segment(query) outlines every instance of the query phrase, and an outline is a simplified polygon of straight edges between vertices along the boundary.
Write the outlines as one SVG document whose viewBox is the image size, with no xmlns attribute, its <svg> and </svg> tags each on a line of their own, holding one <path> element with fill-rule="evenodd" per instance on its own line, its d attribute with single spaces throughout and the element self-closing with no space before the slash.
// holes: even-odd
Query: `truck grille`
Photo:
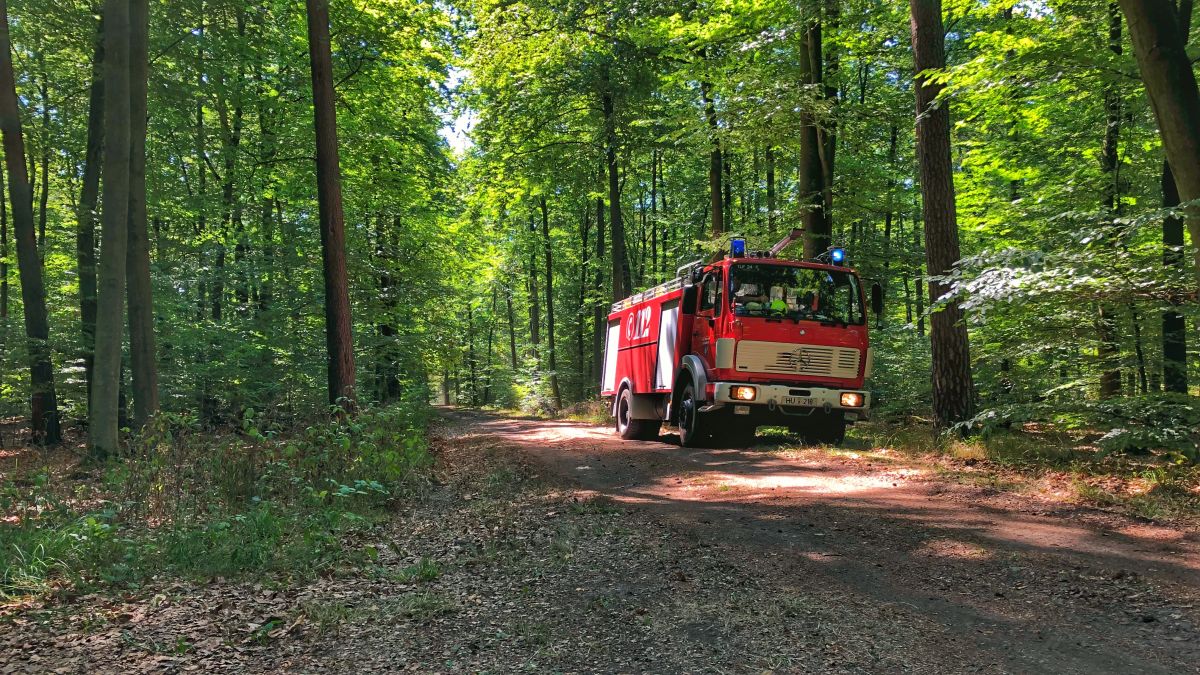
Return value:
<svg viewBox="0 0 1200 675">
<path fill-rule="evenodd" d="M 740 341 L 737 346 L 735 368 L 740 372 L 781 374 L 852 379 L 858 376 L 861 354 L 858 349 L 837 347 L 754 341 Z"/>
</svg>

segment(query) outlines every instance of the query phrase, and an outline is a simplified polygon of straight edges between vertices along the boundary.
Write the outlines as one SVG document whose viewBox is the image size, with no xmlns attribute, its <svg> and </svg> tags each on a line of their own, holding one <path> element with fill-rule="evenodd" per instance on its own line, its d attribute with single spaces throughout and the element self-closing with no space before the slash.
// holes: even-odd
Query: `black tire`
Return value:
<svg viewBox="0 0 1200 675">
<path fill-rule="evenodd" d="M 627 388 L 622 390 L 617 402 L 615 420 L 617 433 L 625 440 L 656 440 L 662 423 L 655 420 L 632 419 L 630 415 L 632 406 L 632 392 Z"/>
<path fill-rule="evenodd" d="M 689 381 L 685 386 L 681 394 L 679 402 L 678 421 L 679 432 L 682 446 L 692 448 L 705 447 L 711 443 L 711 436 L 709 420 L 707 416 L 699 410 L 703 403 L 697 396 L 694 384 Z"/>
</svg>

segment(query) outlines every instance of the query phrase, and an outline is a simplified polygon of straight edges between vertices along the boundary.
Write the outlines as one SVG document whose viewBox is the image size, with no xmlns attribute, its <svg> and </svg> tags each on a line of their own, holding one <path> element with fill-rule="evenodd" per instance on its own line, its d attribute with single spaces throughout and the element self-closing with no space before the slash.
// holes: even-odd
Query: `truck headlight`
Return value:
<svg viewBox="0 0 1200 675">
<path fill-rule="evenodd" d="M 756 388 L 751 386 L 736 386 L 731 388 L 730 394 L 732 399 L 743 401 L 753 401 L 756 397 Z"/>
<path fill-rule="evenodd" d="M 864 403 L 864 397 L 861 393 L 853 392 L 843 392 L 840 397 L 841 407 L 855 408 L 862 407 Z"/>
</svg>

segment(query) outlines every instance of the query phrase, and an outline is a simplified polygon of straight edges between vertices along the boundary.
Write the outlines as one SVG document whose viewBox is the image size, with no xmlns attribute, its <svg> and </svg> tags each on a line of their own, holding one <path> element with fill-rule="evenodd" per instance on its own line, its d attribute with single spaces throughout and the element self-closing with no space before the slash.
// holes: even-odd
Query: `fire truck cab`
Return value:
<svg viewBox="0 0 1200 675">
<path fill-rule="evenodd" d="M 714 263 L 697 262 L 680 268 L 677 278 L 613 304 L 609 315 L 600 394 L 611 398 L 616 430 L 625 439 L 655 439 L 663 422 L 677 426 L 684 446 L 751 442 L 758 426 L 785 426 L 812 442 L 840 444 L 847 424 L 867 418 L 872 397 L 863 387 L 872 367 L 865 292 L 857 273 L 846 265 L 844 250 L 833 248 L 815 260 L 791 261 L 774 257 L 788 239 L 770 252 L 747 253 L 744 240 L 734 239 L 728 256 Z M 882 311 L 882 291 L 876 284 L 870 294 L 874 313 Z"/>
</svg>

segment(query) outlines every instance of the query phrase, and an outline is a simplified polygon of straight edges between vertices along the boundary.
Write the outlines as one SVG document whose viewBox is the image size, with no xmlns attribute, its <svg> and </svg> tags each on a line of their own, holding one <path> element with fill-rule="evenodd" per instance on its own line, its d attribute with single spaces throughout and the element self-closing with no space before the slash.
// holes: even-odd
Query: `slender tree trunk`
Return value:
<svg viewBox="0 0 1200 675">
<path fill-rule="evenodd" d="M 159 408 L 158 381 L 146 198 L 146 159 L 149 13 L 148 0 L 130 0 L 131 37 L 130 42 L 130 150 L 127 271 L 130 350 L 134 408 L 133 423 L 140 428 Z"/>
<path fill-rule="evenodd" d="M 658 181 L 658 149 L 652 150 L 651 173 L 650 214 L 649 218 L 651 239 L 651 261 L 650 265 L 651 273 L 650 283 L 655 286 L 660 282 L 659 268 L 659 243 L 657 209 Z"/>
<path fill-rule="evenodd" d="M 1186 394 L 1188 390 L 1187 351 L 1187 326 L 1185 318 L 1179 311 L 1172 309 L 1162 312 L 1162 383 L 1165 391 Z M 1163 221 L 1163 265 L 1169 267 L 1184 268 L 1185 230 L 1183 219 L 1172 215 Z M 1164 159 L 1161 184 L 1164 207 L 1175 207 L 1180 205 L 1179 193 L 1170 163 Z M 1178 15 L 1181 35 L 1185 44 L 1189 37 L 1193 5 L 1192 0 L 1180 0 Z M 1182 302 L 1178 299 L 1173 299 L 1171 304 L 1178 306 Z"/>
<path fill-rule="evenodd" d="M 87 143 L 77 219 L 77 271 L 79 279 L 79 298 L 81 314 L 81 330 L 85 376 L 89 401 L 92 387 L 97 307 L 96 235 L 95 230 L 99 193 L 104 135 L 104 43 L 103 24 L 101 20 L 96 35 L 91 83 L 87 129 Z"/>
<path fill-rule="evenodd" d="M 473 406 L 478 404 L 477 394 L 478 390 L 477 369 L 477 358 L 475 346 L 475 321 L 473 303 L 467 302 L 467 331 L 468 353 L 468 373 L 470 389 L 468 399 L 468 403 Z"/>
<path fill-rule="evenodd" d="M 589 281 L 589 257 L 590 205 L 590 201 L 585 201 L 581 226 L 581 261 L 579 281 L 579 292 L 577 312 L 576 351 L 576 364 L 581 376 L 581 381 L 578 394 L 581 399 L 587 390 L 585 382 L 591 379 L 591 360 L 585 358 L 584 337 L 587 319 L 587 289 Z"/>
<path fill-rule="evenodd" d="M 485 382 L 482 400 L 482 404 L 486 406 L 491 403 L 493 362 L 493 346 L 498 300 L 498 294 L 496 286 L 493 283 L 492 288 L 491 306 L 488 321 L 488 329 L 486 341 L 486 360 L 484 368 L 484 378 Z"/>
<path fill-rule="evenodd" d="M 13 70 L 11 44 L 6 0 L 0 0 L 0 123 L 8 175 L 9 196 L 13 209 L 13 231 L 21 286 L 24 318 L 31 374 L 31 433 L 34 444 L 55 444 L 61 439 L 54 379 L 45 293 L 36 239 L 31 187 L 24 159 L 25 151 Z"/>
<path fill-rule="evenodd" d="M 543 195 L 540 200 L 540 206 L 542 222 L 542 234 L 545 257 L 547 322 L 547 351 L 550 385 L 555 404 L 556 410 L 561 410 L 563 406 L 561 392 L 557 372 L 555 331 L 553 266 L 552 242 L 550 232 L 547 201 Z"/>
<path fill-rule="evenodd" d="M 39 188 L 38 232 L 38 242 L 41 261 L 44 267 L 47 245 L 46 238 L 49 192 L 49 170 L 51 159 L 50 134 L 50 101 L 48 85 L 49 78 L 45 64 L 44 54 L 40 50 L 37 54 L 37 61 L 40 74 L 39 91 L 41 107 L 41 182 Z"/>
<path fill-rule="evenodd" d="M 321 225 L 324 271 L 326 337 L 329 362 L 328 369 L 328 392 L 331 403 L 340 405 L 344 411 L 352 410 L 356 402 L 353 341 L 346 261 L 344 222 L 329 26 L 329 0 L 306 0 L 317 149 L 317 173 L 319 212 Z"/>
<path fill-rule="evenodd" d="M 711 92 L 711 85 L 703 80 L 700 86 L 706 120 L 709 128 L 711 149 L 709 155 L 709 167 L 708 171 L 711 221 L 711 236 L 715 238 L 720 237 L 725 231 L 722 180 L 723 159 L 719 131 L 719 124 L 715 108 L 715 102 Z"/>
<path fill-rule="evenodd" d="M 1120 91 L 1115 84 L 1109 84 L 1104 93 L 1106 124 L 1100 157 L 1101 169 L 1105 176 L 1102 201 L 1111 218 L 1115 219 L 1119 214 L 1119 146 L 1122 104 Z M 1096 324 L 1099 339 L 1098 358 L 1102 371 L 1100 375 L 1100 398 L 1105 399 L 1121 395 L 1120 340 L 1115 308 L 1107 303 L 1100 302 Z M 1119 57 L 1122 53 L 1121 32 L 1121 16 L 1115 2 L 1109 4 L 1108 49 Z M 1103 245 L 1112 250 L 1116 249 L 1120 235 L 1119 229 L 1113 221 L 1108 224 L 1108 236 Z"/>
<path fill-rule="evenodd" d="M 734 220 L 733 193 L 733 185 L 730 152 L 727 150 L 722 152 L 723 188 L 724 197 L 723 202 L 725 211 L 723 222 L 727 231 L 736 227 Z"/>
<path fill-rule="evenodd" d="M 1157 120 L 1164 147 L 1182 202 L 1192 203 L 1200 199 L 1200 93 L 1191 61 L 1187 53 L 1180 16 L 1172 0 L 1118 0 L 1127 21 L 1136 57 L 1145 87 Z M 1187 227 L 1191 236 L 1194 270 L 1198 286 L 1200 286 L 1200 206 L 1193 205 L 1187 208 Z"/>
<path fill-rule="evenodd" d="M 527 289 L 529 304 L 529 321 L 530 339 L 532 354 L 538 364 L 538 368 L 542 369 L 541 332 L 541 318 L 540 293 L 538 283 L 538 267 L 535 250 L 530 252 Z"/>
<path fill-rule="evenodd" d="M 887 185 L 887 208 L 885 218 L 883 252 L 883 266 L 886 271 L 890 268 L 891 248 L 891 238 L 896 205 L 895 188 L 895 181 L 893 177 L 898 145 L 898 127 L 894 124 L 890 127 L 888 157 L 886 170 L 888 174 Z"/>
<path fill-rule="evenodd" d="M 615 105 L 612 93 L 606 89 L 602 102 L 604 115 L 606 136 L 606 170 L 607 176 L 611 231 L 613 290 L 614 300 L 622 299 L 631 293 L 632 281 L 626 251 L 625 234 L 621 209 L 621 194 L 615 123 Z"/>
<path fill-rule="evenodd" d="M 9 317 L 9 241 L 7 200 L 4 196 L 6 191 L 4 173 L 4 167 L 0 164 L 0 324 Z"/>
<path fill-rule="evenodd" d="M 126 290 L 126 260 L 128 248 L 128 219 L 130 198 L 131 104 L 130 69 L 130 3 L 126 0 L 105 0 L 104 12 L 105 50 L 105 131 L 103 203 L 94 376 L 90 412 L 91 449 L 95 457 L 102 458 L 118 452 L 122 344 L 124 329 L 124 302 Z"/>
<path fill-rule="evenodd" d="M 514 373 L 517 371 L 518 363 L 516 337 L 515 317 L 513 307 L 513 296 L 511 286 L 506 291 L 507 320 L 509 333 L 510 366 Z"/>
<path fill-rule="evenodd" d="M 920 74 L 945 68 L 944 33 L 940 0 L 910 0 L 912 41 L 916 74 L 916 121 L 917 151 L 920 168 L 926 244 L 926 261 L 930 275 L 942 276 L 950 273 L 960 257 L 951 156 L 949 108 L 946 101 L 937 101 L 942 85 Z M 967 330 L 958 303 L 951 301 L 932 315 L 932 378 L 935 421 L 941 430 L 974 415 L 974 397 Z M 950 289 L 941 282 L 929 281 L 930 301 L 938 301 Z"/>
<path fill-rule="evenodd" d="M 595 255 L 596 269 L 594 287 L 597 294 L 597 299 L 593 307 L 593 372 L 598 375 L 602 371 L 603 345 L 604 336 L 607 329 L 606 315 L 604 311 L 604 270 L 603 259 L 605 248 L 605 204 L 603 198 L 596 198 L 596 211 L 597 229 Z"/>
<path fill-rule="evenodd" d="M 822 141 L 814 106 L 808 105 L 801 114 L 799 173 L 799 203 L 802 210 L 802 226 L 805 231 L 804 242 L 804 258 L 813 258 L 827 250 L 830 246 L 832 232 L 825 214 L 825 182 Z M 800 82 L 814 99 L 823 97 L 824 93 L 822 77 L 822 44 L 821 25 L 817 6 L 810 0 L 808 10 L 811 14 L 803 34 L 799 62 Z"/>
<path fill-rule="evenodd" d="M 1141 319 L 1135 304 L 1130 303 L 1130 314 L 1134 337 L 1135 354 L 1137 363 L 1137 374 L 1140 391 L 1143 395 L 1148 393 L 1149 387 L 1145 354 L 1144 352 L 1140 325 Z"/>
<path fill-rule="evenodd" d="M 765 153 L 767 224 L 769 234 L 773 236 L 776 232 L 777 226 L 776 162 L 776 155 L 772 145 L 766 144 Z"/>
<path fill-rule="evenodd" d="M 827 103 L 828 111 L 823 124 L 818 125 L 818 134 L 822 174 L 822 209 L 824 232 L 833 233 L 833 193 L 836 161 L 837 137 L 837 123 L 835 112 L 839 99 L 839 93 L 836 85 L 840 62 L 836 46 L 836 40 L 827 42 L 818 37 L 817 44 L 824 61 L 817 69 L 820 81 L 823 86 L 823 100 Z M 823 23 L 819 28 L 822 34 L 827 30 L 837 30 L 840 18 L 840 0 L 825 0 Z"/>
<path fill-rule="evenodd" d="M 922 338 L 926 336 L 925 278 L 924 269 L 921 262 L 927 255 L 921 242 L 921 223 L 914 218 L 913 229 L 914 240 L 913 244 L 916 252 L 916 262 L 914 272 L 916 326 L 918 337 Z"/>
<path fill-rule="evenodd" d="M 203 92 L 206 86 L 206 80 L 204 50 L 206 31 L 205 16 L 205 0 L 200 0 L 200 24 L 197 30 L 196 67 L 195 138 L 197 180 L 196 205 L 197 218 L 196 235 L 199 239 L 207 230 L 207 150 Z M 197 288 L 197 319 L 203 321 L 207 314 L 207 266 L 204 244 L 197 248 L 197 266 L 199 270 Z M 203 382 L 202 387 L 202 408 L 206 408 L 210 397 L 208 382 Z"/>
</svg>

